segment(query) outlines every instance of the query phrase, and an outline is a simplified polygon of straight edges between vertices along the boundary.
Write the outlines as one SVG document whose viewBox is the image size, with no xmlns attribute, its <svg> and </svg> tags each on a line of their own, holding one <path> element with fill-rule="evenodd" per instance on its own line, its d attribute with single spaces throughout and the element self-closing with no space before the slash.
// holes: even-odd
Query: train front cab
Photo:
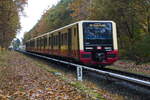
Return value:
<svg viewBox="0 0 150 100">
<path fill-rule="evenodd" d="M 80 55 L 80 61 L 85 64 L 92 65 L 103 65 L 101 66 L 109 65 L 113 63 L 117 60 L 118 60 L 118 54 L 117 39 L 116 28 L 116 24 L 112 21 L 104 21 L 94 22 L 90 21 L 92 22 L 80 22 L 79 25 L 79 33 Z M 100 34 L 102 35 L 99 35 Z"/>
</svg>

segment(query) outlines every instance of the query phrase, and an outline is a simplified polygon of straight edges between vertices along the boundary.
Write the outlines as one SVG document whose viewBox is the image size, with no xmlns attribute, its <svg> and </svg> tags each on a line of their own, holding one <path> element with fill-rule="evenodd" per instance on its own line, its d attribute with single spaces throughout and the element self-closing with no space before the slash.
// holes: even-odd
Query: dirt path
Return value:
<svg viewBox="0 0 150 100">
<path fill-rule="evenodd" d="M 0 53 L 0 100 L 45 100 L 91 100 L 89 96 L 85 94 L 81 93 L 81 91 L 70 85 L 56 76 L 39 67 L 36 66 L 33 60 L 29 59 L 26 57 L 18 53 L 14 52 L 8 52 L 5 54 Z"/>
</svg>

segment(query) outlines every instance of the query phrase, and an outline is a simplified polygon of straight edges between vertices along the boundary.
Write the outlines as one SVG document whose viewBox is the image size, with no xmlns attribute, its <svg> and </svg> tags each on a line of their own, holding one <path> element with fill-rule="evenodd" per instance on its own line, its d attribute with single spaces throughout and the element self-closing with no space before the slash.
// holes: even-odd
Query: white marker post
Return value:
<svg viewBox="0 0 150 100">
<path fill-rule="evenodd" d="M 83 67 L 79 66 L 77 68 L 77 79 L 80 81 L 82 81 L 82 68 Z"/>
</svg>

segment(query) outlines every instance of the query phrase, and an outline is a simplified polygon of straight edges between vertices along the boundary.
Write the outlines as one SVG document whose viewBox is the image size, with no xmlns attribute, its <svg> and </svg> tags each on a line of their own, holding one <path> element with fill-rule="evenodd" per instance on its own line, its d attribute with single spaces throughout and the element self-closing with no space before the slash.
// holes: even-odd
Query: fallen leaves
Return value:
<svg viewBox="0 0 150 100">
<path fill-rule="evenodd" d="M 4 59 L 3 60 L 5 64 L 1 64 L 0 65 L 0 72 L 2 72 L 0 75 L 3 78 L 0 78 L 0 100 L 45 100 L 91 100 L 90 97 L 78 90 L 74 87 L 70 85 L 58 77 L 62 75 L 61 73 L 50 73 L 47 71 L 39 67 L 37 67 L 33 60 L 27 57 L 15 52 L 9 52 L 4 56 L 0 56 L 0 59 Z M 1 67 L 1 65 L 2 65 L 4 66 Z"/>
<path fill-rule="evenodd" d="M 150 63 L 138 65 L 134 64 L 136 63 L 132 61 L 122 60 L 120 60 L 116 62 L 115 61 L 114 66 L 110 66 L 110 68 L 116 69 L 129 72 L 138 73 L 139 74 L 150 75 Z"/>
</svg>

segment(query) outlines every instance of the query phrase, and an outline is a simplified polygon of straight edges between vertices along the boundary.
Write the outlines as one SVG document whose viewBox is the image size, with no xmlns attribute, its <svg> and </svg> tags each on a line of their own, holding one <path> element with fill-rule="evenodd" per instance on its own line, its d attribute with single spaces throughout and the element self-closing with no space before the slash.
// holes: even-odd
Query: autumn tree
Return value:
<svg viewBox="0 0 150 100">
<path fill-rule="evenodd" d="M 73 12 L 69 15 L 72 16 L 75 21 L 83 20 L 88 19 L 88 16 L 90 16 L 91 12 L 89 12 L 90 9 L 92 4 L 92 0 L 73 0 L 69 5 L 69 7 L 72 11 Z"/>
<path fill-rule="evenodd" d="M 27 2 L 27 0 L 0 0 L 0 47 L 5 48 L 7 48 L 10 44 L 10 43 L 15 36 L 17 32 L 18 32 L 20 28 L 19 15 L 23 9 L 24 6 Z"/>
<path fill-rule="evenodd" d="M 43 15 L 41 19 L 36 25 L 36 26 L 27 33 L 26 36 L 28 38 L 34 37 L 40 34 L 51 31 L 76 21 L 89 19 L 90 20 L 112 20 L 117 23 L 117 28 L 118 40 L 119 46 L 120 56 L 124 58 L 124 57 L 135 60 L 138 62 L 141 61 L 146 61 L 150 60 L 150 51 L 149 44 L 150 38 L 148 38 L 150 35 L 150 0 L 62 0 L 55 6 L 54 6 L 46 11 Z"/>
</svg>

